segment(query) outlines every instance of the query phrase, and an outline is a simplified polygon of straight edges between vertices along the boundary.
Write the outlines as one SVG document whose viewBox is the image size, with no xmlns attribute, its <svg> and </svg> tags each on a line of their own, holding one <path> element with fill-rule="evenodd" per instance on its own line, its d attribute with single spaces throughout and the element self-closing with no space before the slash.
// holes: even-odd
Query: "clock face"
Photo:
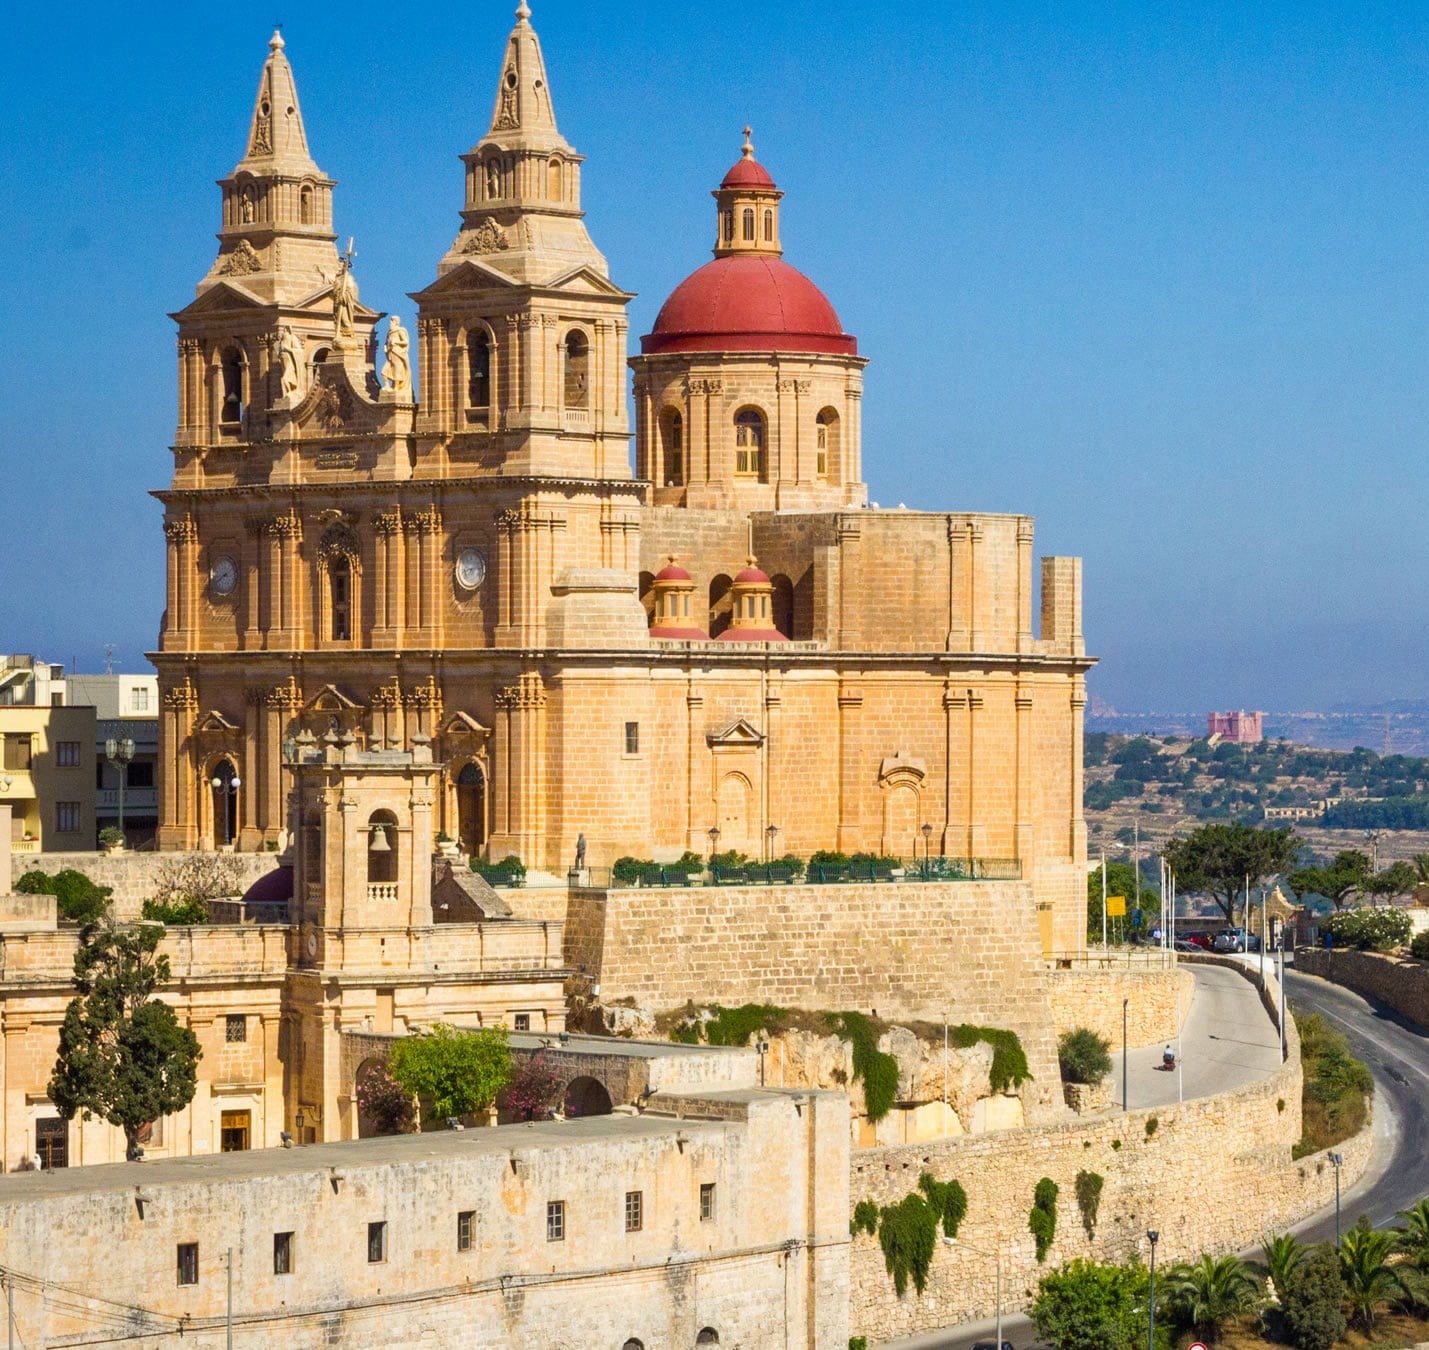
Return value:
<svg viewBox="0 0 1429 1350">
<path fill-rule="evenodd" d="M 473 591 L 481 586 L 486 576 L 486 561 L 482 553 L 477 548 L 465 548 L 458 554 L 455 567 L 455 577 L 458 585 L 464 590 Z"/>
<path fill-rule="evenodd" d="M 238 580 L 238 566 L 231 557 L 221 556 L 213 563 L 210 573 L 210 587 L 216 596 L 228 596 L 234 591 Z"/>
</svg>

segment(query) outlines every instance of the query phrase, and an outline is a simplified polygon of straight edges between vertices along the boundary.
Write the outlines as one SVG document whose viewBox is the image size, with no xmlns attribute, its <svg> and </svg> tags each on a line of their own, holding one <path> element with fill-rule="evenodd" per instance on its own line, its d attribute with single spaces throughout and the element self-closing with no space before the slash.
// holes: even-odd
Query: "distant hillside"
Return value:
<svg viewBox="0 0 1429 1350">
<path fill-rule="evenodd" d="M 1264 712 L 1264 728 L 1267 739 L 1283 739 L 1305 747 L 1349 751 L 1359 746 L 1383 753 L 1387 734 L 1390 754 L 1429 756 L 1429 700 L 1400 700 L 1378 705 L 1340 705 L 1328 711 Z M 1086 718 L 1087 731 L 1127 735 L 1172 736 L 1186 738 L 1204 737 L 1206 730 L 1206 712 L 1123 712 L 1099 707 Z"/>
</svg>

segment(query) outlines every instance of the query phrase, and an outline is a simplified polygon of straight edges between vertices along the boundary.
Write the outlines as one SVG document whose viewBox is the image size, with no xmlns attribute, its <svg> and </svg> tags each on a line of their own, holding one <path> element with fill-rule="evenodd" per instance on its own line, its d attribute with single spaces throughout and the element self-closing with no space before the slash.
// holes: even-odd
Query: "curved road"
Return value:
<svg viewBox="0 0 1429 1350">
<path fill-rule="evenodd" d="M 1341 1197 L 1342 1224 L 1346 1227 L 1364 1212 L 1377 1227 L 1393 1220 L 1395 1214 L 1429 1193 L 1429 1034 L 1339 985 L 1298 973 L 1287 967 L 1286 997 L 1295 1013 L 1320 1013 L 1347 1037 L 1353 1053 L 1368 1065 L 1375 1079 L 1374 1152 L 1365 1178 Z M 1250 1045 L 1218 1044 L 1226 1027 L 1228 1007 L 1220 1007 L 1218 995 L 1235 996 L 1216 975 L 1230 975 L 1214 967 L 1196 967 L 1197 993 L 1185 1023 L 1186 1097 L 1204 1094 L 1199 1072 L 1196 1091 L 1192 1092 L 1190 1065 L 1230 1059 L 1222 1068 L 1238 1082 L 1244 1066 L 1234 1061 L 1258 1058 L 1259 1034 L 1244 1038 Z M 890 1350 L 970 1350 L 976 1341 L 993 1339 L 991 1322 L 973 1324 L 888 1344 Z M 1149 1069 L 1138 1084 L 1138 1059 L 1150 1064 L 1158 1052 L 1153 1049 L 1130 1053 L 1130 1097 L 1135 1107 L 1143 1089 L 1175 1098 L 1172 1078 Z M 1292 1230 L 1305 1241 L 1334 1240 L 1335 1213 L 1332 1205 Z M 1003 1338 L 1019 1350 L 1040 1347 L 1025 1316 L 1005 1316 Z M 1258 1259 L 1258 1247 L 1240 1254 Z M 1116 1067 L 1118 1096 L 1120 1089 L 1120 1064 Z M 1243 990 L 1251 987 L 1231 974 Z"/>
</svg>

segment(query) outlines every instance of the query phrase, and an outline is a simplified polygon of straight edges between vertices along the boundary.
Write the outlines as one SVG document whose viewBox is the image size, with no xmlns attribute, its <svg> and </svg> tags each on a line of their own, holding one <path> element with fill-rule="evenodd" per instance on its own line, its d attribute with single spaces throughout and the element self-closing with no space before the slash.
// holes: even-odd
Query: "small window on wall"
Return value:
<svg viewBox="0 0 1429 1350">
<path fill-rule="evenodd" d="M 246 1015 L 228 1015 L 225 1019 L 225 1039 L 227 1043 L 237 1043 L 246 1042 Z"/>
<path fill-rule="evenodd" d="M 585 334 L 578 330 L 572 330 L 566 337 L 564 345 L 564 401 L 567 409 L 586 409 L 589 405 L 589 373 L 590 357 L 589 344 Z"/>
<path fill-rule="evenodd" d="M 735 419 L 736 462 L 735 467 L 736 473 L 743 476 L 762 477 L 764 469 L 765 421 L 761 413 L 753 409 L 746 409 L 738 414 Z"/>
<path fill-rule="evenodd" d="M 720 229 L 722 242 L 728 243 L 732 242 L 734 234 L 734 216 L 732 210 L 725 210 L 720 213 Z"/>
<path fill-rule="evenodd" d="M 149 761 L 137 762 L 130 763 L 127 767 L 126 786 L 130 788 L 150 789 L 154 787 L 154 763 Z"/>
<path fill-rule="evenodd" d="M 131 690 L 130 707 L 131 712 L 148 712 L 150 708 L 149 689 L 141 686 Z"/>
<path fill-rule="evenodd" d="M 57 802 L 55 809 L 56 830 L 60 833 L 77 833 L 81 827 L 81 804 L 77 802 Z"/>
<path fill-rule="evenodd" d="M 490 412 L 492 384 L 491 377 L 492 353 L 490 336 L 483 327 L 468 334 L 468 354 L 469 376 L 468 399 L 471 409 L 478 413 Z"/>
<path fill-rule="evenodd" d="M 198 1243 L 181 1243 L 177 1245 L 177 1283 L 181 1286 L 198 1284 Z"/>
<path fill-rule="evenodd" d="M 293 1273 L 293 1233 L 291 1231 L 274 1233 L 274 1275 L 287 1275 Z"/>
<path fill-rule="evenodd" d="M 625 754 L 631 756 L 638 755 L 640 747 L 639 722 L 626 722 L 624 730 Z"/>
<path fill-rule="evenodd" d="M 546 1212 L 546 1236 L 548 1242 L 563 1241 L 565 1236 L 565 1208 L 564 1201 L 552 1201 L 547 1203 Z"/>
<path fill-rule="evenodd" d="M 828 475 L 830 460 L 837 462 L 839 447 L 838 443 L 839 425 L 838 414 L 831 408 L 826 408 L 818 414 L 816 422 L 816 475 L 824 478 Z"/>
<path fill-rule="evenodd" d="M 333 641 L 345 641 L 351 638 L 351 565 L 346 557 L 337 557 L 329 564 L 330 608 L 330 634 Z"/>
<path fill-rule="evenodd" d="M 628 1233 L 641 1231 L 643 1227 L 643 1192 L 639 1191 L 626 1192 L 624 1209 L 625 1231 Z"/>
<path fill-rule="evenodd" d="M 476 1211 L 463 1211 L 458 1213 L 457 1220 L 457 1251 L 462 1252 L 468 1252 L 472 1250 L 474 1245 Z"/>
<path fill-rule="evenodd" d="M 386 1262 L 387 1258 L 387 1225 L 385 1221 L 375 1221 L 368 1224 L 368 1263 L 374 1264 Z"/>
<path fill-rule="evenodd" d="M 755 213 L 753 209 L 747 208 L 742 211 L 742 229 L 744 241 L 754 242 L 756 237 L 755 228 Z"/>
<path fill-rule="evenodd" d="M 79 742 L 63 741 L 56 744 L 56 763 L 58 767 L 79 767 L 81 762 L 81 746 Z"/>
<path fill-rule="evenodd" d="M 67 1167 L 68 1122 L 58 1117 L 36 1119 L 36 1153 L 41 1167 L 47 1171 Z"/>
<path fill-rule="evenodd" d="M 514 1030 L 518 1032 L 530 1032 L 530 1013 L 515 1013 L 513 1016 Z"/>
<path fill-rule="evenodd" d="M 666 411 L 661 420 L 661 434 L 663 454 L 663 477 L 666 486 L 680 486 L 684 480 L 684 453 L 683 420 L 681 413 L 672 409 Z"/>
<path fill-rule="evenodd" d="M 772 210 L 766 210 L 764 213 L 763 224 L 763 236 L 765 242 L 772 242 L 774 237 L 774 215 Z"/>
<path fill-rule="evenodd" d="M 10 770 L 27 771 L 31 768 L 33 752 L 32 737 L 28 734 L 12 734 L 4 737 L 4 768 Z"/>
<path fill-rule="evenodd" d="M 716 1217 L 716 1190 L 715 1183 L 701 1183 L 699 1191 L 700 1217 L 701 1221 L 713 1221 Z"/>
<path fill-rule="evenodd" d="M 234 427 L 242 421 L 244 405 L 244 373 L 242 356 L 237 348 L 228 348 L 222 353 L 220 370 L 221 376 L 221 392 L 220 423 Z"/>
</svg>

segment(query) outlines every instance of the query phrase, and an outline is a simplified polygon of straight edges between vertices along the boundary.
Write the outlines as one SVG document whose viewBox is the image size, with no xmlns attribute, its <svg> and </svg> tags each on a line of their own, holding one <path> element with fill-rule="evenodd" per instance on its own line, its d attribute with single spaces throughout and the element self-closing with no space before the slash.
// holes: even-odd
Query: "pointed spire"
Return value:
<svg viewBox="0 0 1429 1350">
<path fill-rule="evenodd" d="M 239 167 L 254 172 L 275 171 L 318 174 L 319 170 L 310 155 L 292 68 L 284 54 L 285 43 L 278 28 L 269 41 L 269 55 L 263 67 L 251 122 L 246 153 Z"/>
<path fill-rule="evenodd" d="M 505 142 L 525 145 L 540 143 L 542 148 L 564 148 L 558 131 L 539 39 L 529 22 L 531 10 L 523 0 L 515 12 L 517 22 L 509 37 L 498 86 L 490 130 L 491 135 L 501 134 Z"/>
</svg>

